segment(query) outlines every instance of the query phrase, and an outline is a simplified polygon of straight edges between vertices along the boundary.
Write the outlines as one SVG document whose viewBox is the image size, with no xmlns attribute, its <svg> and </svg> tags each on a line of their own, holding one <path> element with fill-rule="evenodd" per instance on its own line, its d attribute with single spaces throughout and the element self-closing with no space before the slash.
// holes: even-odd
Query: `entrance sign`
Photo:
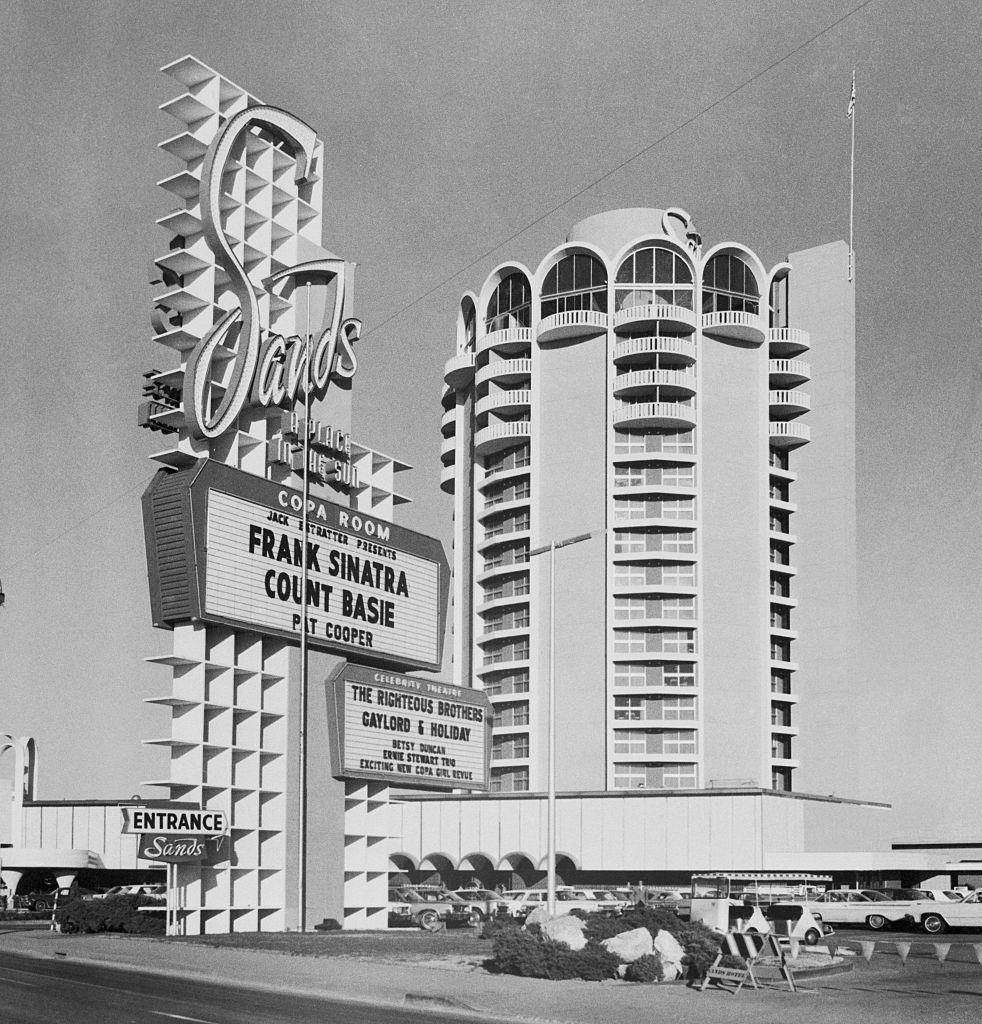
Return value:
<svg viewBox="0 0 982 1024">
<path fill-rule="evenodd" d="M 172 864 L 206 861 L 213 863 L 228 859 L 228 852 L 223 852 L 228 836 L 229 822 L 224 811 L 192 807 L 172 807 L 168 808 L 122 808 L 123 820 L 122 833 L 139 835 L 138 858 Z"/>
<path fill-rule="evenodd" d="M 228 823 L 225 813 L 220 810 L 207 810 L 187 808 L 151 809 L 123 808 L 124 822 L 123 834 L 147 834 L 166 832 L 175 835 L 222 835 L 228 831 Z"/>
<path fill-rule="evenodd" d="M 307 633 L 309 646 L 335 653 L 357 653 L 359 661 L 398 668 L 440 669 L 442 655 L 443 627 L 449 593 L 449 568 L 441 542 L 322 499 L 309 498 L 306 552 L 302 545 L 303 493 L 207 459 L 180 473 L 159 472 L 144 495 L 144 517 L 154 625 L 168 627 L 179 621 L 203 620 L 247 628 L 261 633 L 299 640 L 303 611 L 302 563 L 306 554 L 308 573 L 306 592 Z"/>
<path fill-rule="evenodd" d="M 337 778 L 383 781 L 396 786 L 476 790 L 488 790 L 490 760 L 491 705 L 484 692 L 353 665 L 342 666 L 327 683 L 328 723 L 331 734 L 332 774 Z"/>
</svg>

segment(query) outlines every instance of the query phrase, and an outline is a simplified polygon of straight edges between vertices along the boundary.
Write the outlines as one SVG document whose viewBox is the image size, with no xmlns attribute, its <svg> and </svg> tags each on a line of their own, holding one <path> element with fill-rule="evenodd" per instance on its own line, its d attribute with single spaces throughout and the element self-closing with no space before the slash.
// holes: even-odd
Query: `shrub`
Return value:
<svg viewBox="0 0 982 1024">
<path fill-rule="evenodd" d="M 508 932 L 520 931 L 523 926 L 522 922 L 509 916 L 502 916 L 500 917 L 493 917 L 485 920 L 479 933 L 479 937 L 483 939 L 494 939 L 499 935 Z"/>
<path fill-rule="evenodd" d="M 663 972 L 661 959 L 657 951 L 643 956 L 628 965 L 625 974 L 625 980 L 632 982 L 646 983 L 657 982 L 663 980 Z"/>
<path fill-rule="evenodd" d="M 683 962 L 688 968 L 688 977 L 693 978 L 702 978 L 719 953 L 721 935 L 699 922 L 687 922 L 682 925 L 680 932 L 676 937 L 685 951 Z"/>
<path fill-rule="evenodd" d="M 165 930 L 165 916 L 138 910 L 147 900 L 143 896 L 116 896 L 98 900 L 71 900 L 60 906 L 56 912 L 55 919 L 63 932 L 123 932 L 133 934 L 163 934 Z"/>
<path fill-rule="evenodd" d="M 503 930 L 494 938 L 493 965 L 497 971 L 518 976 L 556 980 L 582 979 L 592 982 L 617 977 L 619 959 L 602 947 L 591 943 L 581 950 L 573 951 L 563 944 L 520 930 Z"/>
</svg>

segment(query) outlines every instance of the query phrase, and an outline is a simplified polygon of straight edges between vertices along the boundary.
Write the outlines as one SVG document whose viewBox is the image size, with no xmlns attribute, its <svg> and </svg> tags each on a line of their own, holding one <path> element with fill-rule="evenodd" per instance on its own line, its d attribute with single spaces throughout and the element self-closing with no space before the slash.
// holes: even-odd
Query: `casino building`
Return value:
<svg viewBox="0 0 982 1024">
<path fill-rule="evenodd" d="M 848 686 L 855 641 L 854 292 L 843 242 L 797 252 L 769 269 L 744 243 L 704 243 L 687 212 L 677 209 L 622 209 L 584 219 L 534 267 L 505 261 L 459 303 L 456 352 L 446 363 L 442 407 L 442 489 L 454 496 L 454 682 L 482 688 L 495 704 L 491 787 L 500 794 L 546 789 L 547 679 L 555 671 L 557 786 L 560 792 L 709 790 L 731 786 L 829 793 L 820 711 Z M 554 665 L 550 665 L 550 607 L 554 608 Z"/>
</svg>

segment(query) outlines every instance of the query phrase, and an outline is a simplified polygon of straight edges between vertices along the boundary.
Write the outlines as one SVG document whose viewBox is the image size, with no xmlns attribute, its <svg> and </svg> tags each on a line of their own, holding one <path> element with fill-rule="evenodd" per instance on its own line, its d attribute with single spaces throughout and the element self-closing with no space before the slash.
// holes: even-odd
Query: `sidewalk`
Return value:
<svg viewBox="0 0 982 1024">
<path fill-rule="evenodd" d="M 375 1005 L 419 1006 L 434 1014 L 442 1006 L 457 1011 L 469 1008 L 483 1019 L 562 1022 L 566 1024 L 630 1024 L 665 1018 L 684 1024 L 744 1024 L 763 1020 L 794 1024 L 814 1024 L 818 1016 L 825 1023 L 894 1022 L 898 1019 L 953 1022 L 976 1021 L 979 1010 L 979 969 L 953 968 L 944 977 L 931 970 L 928 989 L 909 967 L 905 976 L 893 965 L 807 981 L 798 995 L 776 989 L 757 992 L 746 989 L 737 996 L 719 990 L 697 991 L 680 984 L 640 985 L 623 982 L 557 982 L 489 975 L 468 958 L 457 957 L 422 965 L 343 957 L 303 957 L 256 951 L 214 948 L 153 938 L 119 935 L 65 936 L 41 930 L 0 933 L 0 949 L 42 958 L 61 957 L 186 978 L 191 977 L 261 989 L 333 998 Z"/>
</svg>

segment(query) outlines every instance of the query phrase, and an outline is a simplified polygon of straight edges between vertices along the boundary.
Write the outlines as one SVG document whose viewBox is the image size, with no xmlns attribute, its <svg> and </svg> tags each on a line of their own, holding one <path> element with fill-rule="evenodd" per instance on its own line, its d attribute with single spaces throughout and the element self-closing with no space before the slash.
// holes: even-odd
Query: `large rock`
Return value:
<svg viewBox="0 0 982 1024">
<path fill-rule="evenodd" d="M 683 948 L 675 937 L 666 930 L 658 930 L 653 942 L 654 950 L 659 954 L 662 963 L 664 980 L 669 981 L 683 976 L 685 971 L 681 960 L 685 954 Z"/>
<path fill-rule="evenodd" d="M 541 903 L 532 910 L 527 916 L 524 923 L 524 927 L 531 925 L 541 925 L 552 918 L 545 903 Z"/>
<path fill-rule="evenodd" d="M 583 932 L 584 922 L 578 918 L 570 915 L 563 915 L 558 917 L 540 922 L 542 934 L 553 940 L 564 944 L 572 950 L 580 950 L 586 946 L 587 940 Z"/>
<path fill-rule="evenodd" d="M 649 931 L 642 927 L 621 933 L 603 941 L 602 945 L 610 952 L 618 957 L 621 963 L 631 963 L 643 956 L 651 954 L 653 950 L 653 940 Z"/>
</svg>

